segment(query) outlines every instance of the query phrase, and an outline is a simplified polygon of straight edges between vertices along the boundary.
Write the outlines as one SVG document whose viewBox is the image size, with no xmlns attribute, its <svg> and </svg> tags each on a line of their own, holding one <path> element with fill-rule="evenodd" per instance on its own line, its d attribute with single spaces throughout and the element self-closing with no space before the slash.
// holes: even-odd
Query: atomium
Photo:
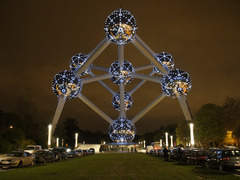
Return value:
<svg viewBox="0 0 240 180">
<path fill-rule="evenodd" d="M 134 69 L 132 65 L 129 61 L 124 60 L 123 62 L 123 66 L 120 66 L 119 61 L 119 60 L 111 64 L 111 67 L 109 69 L 109 73 L 113 75 L 111 79 L 113 82 L 114 83 L 119 85 L 122 84 L 126 85 L 127 84 L 131 82 L 132 80 L 131 73 L 134 72 Z"/>
<path fill-rule="evenodd" d="M 74 71 L 77 69 L 78 69 L 87 61 L 88 57 L 89 56 L 82 53 L 79 53 L 73 56 L 72 57 L 70 61 L 70 65 L 69 65 L 71 70 Z M 80 75 L 81 76 L 87 75 L 88 74 L 90 70 L 89 67 L 83 71 Z"/>
<path fill-rule="evenodd" d="M 115 11 L 108 16 L 105 22 L 105 30 L 106 36 L 107 36 L 109 41 L 114 43 L 117 44 L 125 44 L 131 41 L 135 35 L 136 33 L 137 27 L 137 23 L 135 19 L 131 14 L 129 11 L 123 9 L 119 9 Z"/>
<path fill-rule="evenodd" d="M 125 91 L 124 94 L 124 107 L 125 111 L 129 110 L 132 106 L 133 101 L 132 97 L 129 93 Z M 119 111 L 120 111 L 120 92 L 118 92 L 113 96 L 112 100 L 112 104 L 115 109 Z"/>
<path fill-rule="evenodd" d="M 160 52 L 162 53 L 159 53 L 155 55 L 155 59 L 168 71 L 172 69 L 173 69 L 174 65 L 174 61 L 173 57 L 169 54 L 165 52 Z M 155 68 L 154 66 L 153 70 L 159 74 L 163 75 L 156 66 Z"/>
<path fill-rule="evenodd" d="M 111 139 L 116 142 L 131 142 L 134 138 L 136 133 L 136 129 L 133 123 L 125 117 L 120 117 L 115 120 L 112 122 L 114 123 L 109 126 L 109 134 Z"/>
<path fill-rule="evenodd" d="M 171 69 L 168 74 L 164 75 L 162 79 L 162 88 L 168 97 L 173 98 L 178 98 L 180 95 L 180 93 L 187 95 L 191 89 L 192 83 L 191 84 L 191 79 L 188 73 L 180 69 Z"/>
<path fill-rule="evenodd" d="M 52 135 L 64 106 L 66 99 L 71 99 L 77 96 L 81 100 L 110 124 L 109 129 L 109 135 L 113 142 L 130 142 L 134 139 L 136 132 L 135 123 L 147 113 L 159 102 L 166 96 L 178 99 L 187 121 L 192 121 L 191 113 L 185 96 L 188 94 L 191 89 L 191 79 L 188 73 L 180 69 L 174 69 L 174 59 L 170 54 L 163 52 L 156 54 L 146 44 L 136 33 L 138 28 L 137 23 L 133 15 L 128 11 L 120 8 L 113 12 L 106 18 L 104 30 L 106 35 L 100 43 L 87 55 L 80 53 L 77 54 L 72 57 L 70 63 L 71 72 L 66 70 L 56 74 L 52 82 L 52 88 L 54 92 L 58 97 L 56 110 L 51 122 L 53 129 L 48 131 L 51 136 Z M 82 84 L 92 83 L 93 82 L 97 82 L 102 85 L 105 89 L 113 95 L 112 100 L 112 104 L 115 109 L 119 111 L 119 117 L 114 120 L 110 117 L 86 97 L 81 92 Z M 127 117 L 127 112 L 132 106 L 133 101 L 132 98 L 133 93 L 141 87 L 147 80 L 156 83 L 162 86 L 162 93 L 134 117 L 130 121 Z M 111 43 L 118 45 L 118 61 L 113 62 L 109 68 L 91 64 L 105 49 Z M 124 45 L 131 42 L 150 62 L 150 64 L 139 66 L 134 68 L 130 61 L 124 60 Z M 125 86 L 133 80 L 133 78 L 141 80 L 129 93 L 125 91 Z M 116 92 L 103 81 L 107 80 L 119 85 L 119 90 Z M 147 75 L 134 72 L 149 70 L 149 69 L 154 71 Z M 105 74 L 98 73 L 94 74 L 94 70 L 104 72 Z M 88 74 L 92 77 L 82 77 Z M 160 75 L 154 76 L 155 73 L 161 74 Z M 193 139 L 192 134 L 190 139 Z M 51 140 L 50 135 L 49 140 Z"/>
<path fill-rule="evenodd" d="M 69 100 L 77 96 L 77 94 L 81 91 L 82 85 L 81 81 L 78 77 L 74 75 L 72 71 L 64 70 L 55 75 L 52 82 L 52 88 L 54 92 L 58 97 L 62 95 L 63 95 Z"/>
</svg>

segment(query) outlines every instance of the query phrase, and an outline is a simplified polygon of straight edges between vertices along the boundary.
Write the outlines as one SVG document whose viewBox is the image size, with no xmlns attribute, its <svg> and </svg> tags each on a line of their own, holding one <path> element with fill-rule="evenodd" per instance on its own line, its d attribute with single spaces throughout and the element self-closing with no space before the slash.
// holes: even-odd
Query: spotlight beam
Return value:
<svg viewBox="0 0 240 180">
<path fill-rule="evenodd" d="M 163 66 L 154 58 L 155 54 L 140 37 L 136 34 L 134 39 L 131 41 L 138 50 L 156 66 L 159 70 L 161 72 L 164 74 L 167 74 L 167 70 L 163 68 Z"/>
<path fill-rule="evenodd" d="M 181 93 L 179 98 L 178 99 L 179 102 L 185 117 L 186 121 L 190 122 L 191 121 L 193 120 L 193 117 L 190 110 L 189 106 L 187 102 L 186 96 Z"/>
<path fill-rule="evenodd" d="M 52 121 L 51 125 L 52 123 L 52 126 L 51 134 L 52 136 L 54 132 L 58 122 L 64 106 L 67 98 L 63 95 L 62 95 L 58 97 L 58 99 L 54 115 Z"/>
<path fill-rule="evenodd" d="M 101 75 L 88 78 L 85 78 L 81 80 L 83 84 L 85 84 L 97 81 L 108 79 L 112 77 L 112 75 L 110 74 L 105 74 Z"/>
<path fill-rule="evenodd" d="M 153 101 L 144 109 L 134 117 L 131 121 L 133 124 L 135 123 L 140 119 L 156 105 L 167 95 L 164 93 L 163 93 L 160 95 Z"/>
<path fill-rule="evenodd" d="M 74 72 L 75 75 L 80 76 L 80 75 L 84 70 L 85 69 L 99 56 L 102 52 L 110 43 L 107 38 L 108 37 L 104 37 L 100 43 L 88 54 L 89 58 L 88 59 L 81 67 L 76 69 Z"/>
<path fill-rule="evenodd" d="M 101 110 L 94 104 L 88 99 L 83 95 L 80 93 L 78 95 L 79 100 L 80 99 L 86 104 L 93 110 L 98 114 L 105 120 L 109 123 L 112 124 L 113 120 Z"/>
<path fill-rule="evenodd" d="M 97 82 L 100 84 L 113 95 L 115 95 L 115 92 L 102 81 L 100 80 Z M 90 75 L 94 77 L 96 76 L 93 72 L 89 72 L 89 76 Z"/>
<path fill-rule="evenodd" d="M 147 80 L 142 80 L 139 84 L 132 89 L 129 93 L 131 95 L 143 85 Z M 155 73 L 153 70 L 148 76 L 153 76 Z"/>
<path fill-rule="evenodd" d="M 161 83 L 162 79 L 158 77 L 153 77 L 142 74 L 136 73 L 131 73 L 132 78 L 134 78 L 146 80 L 158 83 Z"/>
</svg>

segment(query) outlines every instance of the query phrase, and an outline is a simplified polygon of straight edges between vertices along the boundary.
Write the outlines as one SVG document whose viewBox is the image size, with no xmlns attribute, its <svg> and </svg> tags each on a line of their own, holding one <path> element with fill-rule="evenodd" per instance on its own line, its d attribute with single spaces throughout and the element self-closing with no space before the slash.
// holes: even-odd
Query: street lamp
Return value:
<svg viewBox="0 0 240 180">
<path fill-rule="evenodd" d="M 160 139 L 160 146 L 162 149 L 162 139 Z"/>
<path fill-rule="evenodd" d="M 52 125 L 50 125 L 52 124 L 48 125 L 48 148 L 52 147 L 51 146 L 51 137 L 52 129 Z"/>
<path fill-rule="evenodd" d="M 168 146 L 168 133 L 167 132 L 165 133 L 166 139 L 166 149 Z"/>
<path fill-rule="evenodd" d="M 59 147 L 59 138 L 57 138 L 56 141 L 56 147 Z"/>
<path fill-rule="evenodd" d="M 192 147 L 193 147 L 195 143 L 194 140 L 194 133 L 193 129 L 194 125 L 193 123 L 190 123 L 190 142 Z"/>
<path fill-rule="evenodd" d="M 174 136 L 170 135 L 171 142 L 171 146 L 173 149 L 173 137 Z"/>
<path fill-rule="evenodd" d="M 144 150 L 145 148 L 145 140 L 143 141 L 144 145 Z"/>
<path fill-rule="evenodd" d="M 78 133 L 75 133 L 75 148 L 77 148 L 78 144 Z"/>
</svg>

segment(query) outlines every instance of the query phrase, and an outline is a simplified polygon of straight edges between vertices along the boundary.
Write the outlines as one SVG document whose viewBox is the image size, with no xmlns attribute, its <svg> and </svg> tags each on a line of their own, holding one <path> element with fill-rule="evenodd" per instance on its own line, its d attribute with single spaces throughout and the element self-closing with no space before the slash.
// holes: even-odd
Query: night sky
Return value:
<svg viewBox="0 0 240 180">
<path fill-rule="evenodd" d="M 0 0 L 0 6 L 1 37 L 0 44 L 0 69 L 1 75 L 0 102 L 0 109 L 6 112 L 14 112 L 16 108 L 16 101 L 18 97 L 30 95 L 40 112 L 40 120 L 49 122 L 56 106 L 57 98 L 51 87 L 52 79 L 58 72 L 69 69 L 69 63 L 72 56 L 78 53 L 88 54 L 105 37 L 104 24 L 107 16 L 117 9 L 121 7 L 129 11 L 136 18 L 138 25 L 137 33 L 148 46 L 156 53 L 167 52 L 173 56 L 175 63 L 175 67 L 187 71 L 192 78 L 192 88 L 187 97 L 193 116 L 203 104 L 213 103 L 221 106 L 227 96 L 233 97 L 239 96 L 240 88 L 240 61 L 239 57 L 240 47 L 240 0 L 216 0 L 182 1 L 174 0 L 170 1 L 144 0 L 123 1 L 109 0 L 91 0 L 85 1 L 75 0 L 67 1 L 53 0 L 49 1 L 43 0 Z M 166 97 L 146 115 L 136 123 L 137 135 L 156 130 L 162 125 L 184 121 L 184 115 L 177 100 Z M 80 129 L 86 130 L 107 132 L 109 124 L 80 100 L 76 98 L 66 103 L 60 119 L 60 123 L 67 117 L 77 118 Z M 119 114 L 111 105 L 112 95 L 99 84 L 95 82 L 83 86 L 82 93 L 108 115 L 113 119 L 117 118 Z M 161 85 L 153 82 L 148 82 L 133 95 L 134 105 L 127 113 L 127 117 L 131 119 L 162 93 Z M 109 67 L 114 62 L 118 60 L 118 48 L 116 44 L 110 44 L 104 52 L 94 61 L 94 65 Z M 125 59 L 131 62 L 134 67 L 150 64 L 149 60 L 138 51 L 133 44 L 125 44 Z M 141 81 L 135 79 L 125 87 L 128 92 Z M 114 91 L 118 91 L 118 86 L 113 84 L 111 80 L 104 80 Z"/>
</svg>

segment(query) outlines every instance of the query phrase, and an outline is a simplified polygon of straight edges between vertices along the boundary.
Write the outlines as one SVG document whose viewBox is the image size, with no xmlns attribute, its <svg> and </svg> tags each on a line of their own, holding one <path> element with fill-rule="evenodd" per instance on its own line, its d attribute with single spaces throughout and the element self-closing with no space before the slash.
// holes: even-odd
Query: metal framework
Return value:
<svg viewBox="0 0 240 180">
<path fill-rule="evenodd" d="M 185 116 L 186 120 L 190 122 L 192 121 L 192 116 L 187 101 L 186 96 L 191 88 L 191 79 L 187 72 L 179 69 L 174 69 L 174 60 L 170 54 L 163 52 L 157 54 L 136 34 L 137 24 L 135 19 L 130 12 L 121 8 L 115 11 L 108 16 L 105 22 L 105 28 L 104 28 L 106 35 L 98 45 L 87 55 L 80 53 L 73 56 L 70 62 L 70 67 L 71 71 L 63 71 L 55 75 L 52 85 L 53 91 L 58 97 L 57 105 L 49 127 L 49 140 L 50 141 L 55 129 L 66 101 L 76 97 L 80 99 L 110 124 L 109 129 L 110 138 L 117 143 L 125 143 L 130 142 L 134 139 L 136 132 L 135 123 L 139 120 L 163 99 L 167 96 L 178 100 Z M 113 120 L 92 102 L 81 93 L 82 84 L 90 83 L 98 81 L 103 87 L 113 95 L 112 103 L 115 109 L 119 111 L 119 116 L 117 119 Z M 163 92 L 145 108 L 141 111 L 130 121 L 126 116 L 126 112 L 132 105 L 132 95 L 147 81 L 161 84 Z M 134 68 L 131 63 L 124 59 L 124 44 L 131 42 L 151 63 L 144 66 Z M 107 48 L 110 43 L 117 44 L 118 46 L 118 61 L 112 63 L 111 68 L 97 66 L 92 64 L 97 57 Z M 129 92 L 125 92 L 125 86 L 134 78 L 143 80 Z M 102 81 L 106 79 L 111 79 L 113 83 L 119 86 L 119 91 L 115 92 Z M 146 69 L 153 69 L 149 75 L 135 73 Z M 104 72 L 105 74 L 97 76 L 90 70 L 98 70 Z M 91 78 L 84 78 L 85 74 L 90 74 Z M 191 143 L 194 144 L 193 134 L 191 136 Z M 154 76 L 157 72 L 160 76 Z M 47 144 L 51 146 L 51 141 Z"/>
</svg>

